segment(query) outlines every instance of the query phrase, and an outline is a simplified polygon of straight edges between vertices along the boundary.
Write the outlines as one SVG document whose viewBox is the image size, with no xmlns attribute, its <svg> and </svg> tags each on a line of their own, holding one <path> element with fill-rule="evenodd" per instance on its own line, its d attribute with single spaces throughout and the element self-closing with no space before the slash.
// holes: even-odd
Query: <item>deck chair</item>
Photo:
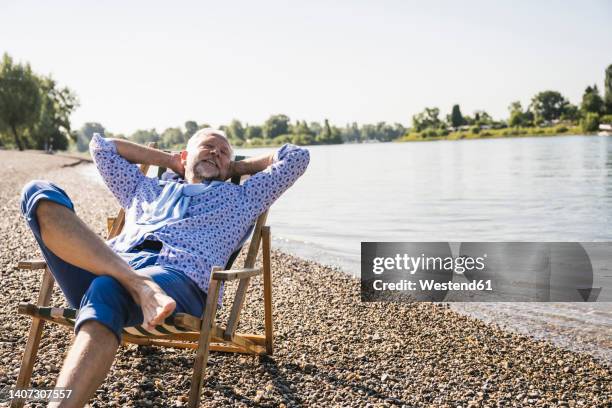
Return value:
<svg viewBox="0 0 612 408">
<path fill-rule="evenodd" d="M 273 354 L 272 295 L 270 259 L 270 228 L 265 226 L 268 210 L 258 217 L 254 226 L 245 262 L 242 269 L 230 269 L 241 248 L 237 248 L 226 265 L 214 267 L 210 278 L 206 304 L 202 317 L 178 313 L 166 319 L 164 324 L 156 326 L 154 331 L 147 331 L 141 326 L 124 328 L 122 343 L 167 347 L 188 348 L 196 349 L 196 354 L 188 403 L 189 408 L 198 406 L 209 351 L 269 355 Z M 41 283 L 41 287 L 36 304 L 21 303 L 18 307 L 18 313 L 32 316 L 32 322 L 15 388 L 27 388 L 30 384 L 31 377 L 45 321 L 67 326 L 72 328 L 79 310 L 49 307 L 50 300 L 54 284 L 54 279 L 44 260 L 26 260 L 18 263 L 18 269 L 44 270 Z M 263 274 L 264 292 L 264 334 L 247 334 L 235 333 L 251 278 Z M 221 327 L 215 323 L 219 291 L 223 282 L 239 280 L 226 327 Z M 125 215 L 122 208 L 116 217 L 107 218 L 108 239 L 113 238 L 120 233 L 124 225 Z M 255 262 L 261 245 L 262 254 L 262 267 L 256 267 Z M 22 407 L 25 401 L 21 399 L 14 399 L 10 407 Z M 140 170 L 146 175 L 150 166 L 141 165 Z M 240 177 L 230 180 L 234 183 L 240 183 Z M 165 169 L 159 169 L 159 178 Z"/>
</svg>

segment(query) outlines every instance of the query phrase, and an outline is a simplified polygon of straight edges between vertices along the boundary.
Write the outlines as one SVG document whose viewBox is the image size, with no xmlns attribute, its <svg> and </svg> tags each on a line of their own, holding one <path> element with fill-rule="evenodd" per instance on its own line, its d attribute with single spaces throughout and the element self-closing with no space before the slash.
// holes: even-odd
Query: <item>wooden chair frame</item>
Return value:
<svg viewBox="0 0 612 408">
<path fill-rule="evenodd" d="M 257 218 L 243 268 L 225 270 L 221 267 L 214 267 L 210 277 L 206 304 L 201 318 L 179 313 L 175 315 L 174 321 L 190 331 L 185 333 L 157 336 L 140 337 L 124 334 L 122 343 L 167 347 L 188 348 L 196 349 L 195 359 L 188 404 L 190 408 L 198 406 L 203 382 L 203 378 L 210 351 L 215 351 L 264 355 L 273 355 L 272 288 L 270 258 L 270 227 L 265 225 L 268 213 L 267 211 Z M 19 261 L 17 269 L 44 270 L 36 305 L 26 304 L 19 304 L 18 313 L 32 316 L 32 322 L 15 388 L 27 388 L 30 384 L 31 377 L 45 321 L 58 322 L 37 313 L 39 307 L 49 306 L 55 280 L 44 260 Z M 263 274 L 264 298 L 264 334 L 253 334 L 235 333 L 237 328 L 251 278 Z M 226 327 L 222 328 L 215 323 L 219 293 L 222 283 L 235 280 L 239 281 Z M 125 215 L 122 208 L 117 217 L 107 218 L 108 239 L 112 238 L 120 233 L 124 225 Z M 254 266 L 261 245 L 262 254 L 262 267 Z M 10 407 L 22 407 L 25 401 L 21 399 L 14 399 Z M 146 175 L 149 165 L 140 165 L 141 171 Z"/>
</svg>

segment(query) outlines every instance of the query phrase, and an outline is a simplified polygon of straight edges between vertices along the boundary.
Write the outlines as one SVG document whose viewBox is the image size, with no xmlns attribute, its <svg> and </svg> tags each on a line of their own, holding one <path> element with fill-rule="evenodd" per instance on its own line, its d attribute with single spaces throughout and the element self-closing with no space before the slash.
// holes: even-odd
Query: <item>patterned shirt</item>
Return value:
<svg viewBox="0 0 612 408">
<path fill-rule="evenodd" d="M 244 236 L 255 221 L 285 191 L 304 173 L 309 162 L 309 153 L 307 149 L 286 143 L 275 153 L 273 164 L 263 171 L 251 176 L 241 186 L 230 183 L 223 183 L 192 198 L 183 219 L 169 224 L 153 232 L 151 239 L 161 241 L 163 245 L 159 253 L 158 264 L 180 270 L 190 278 L 206 293 L 213 265 L 224 267 Z M 143 215 L 142 204 L 154 201 L 163 189 L 157 178 L 144 176 L 136 164 L 132 164 L 119 155 L 113 142 L 95 134 L 90 143 L 90 151 L 99 172 L 108 187 L 126 211 L 126 215 L 130 215 L 137 220 Z M 107 242 L 113 250 L 113 239 Z"/>
</svg>

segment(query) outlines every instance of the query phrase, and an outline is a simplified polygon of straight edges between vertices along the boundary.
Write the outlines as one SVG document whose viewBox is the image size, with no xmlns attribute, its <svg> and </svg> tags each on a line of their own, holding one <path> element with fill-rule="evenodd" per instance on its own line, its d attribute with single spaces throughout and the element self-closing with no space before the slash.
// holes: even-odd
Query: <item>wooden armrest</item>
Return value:
<svg viewBox="0 0 612 408">
<path fill-rule="evenodd" d="M 212 279 L 220 281 L 229 281 L 231 280 L 248 278 L 262 274 L 263 271 L 262 268 L 244 268 L 246 269 L 241 269 L 222 271 L 213 271 L 212 275 Z"/>
<path fill-rule="evenodd" d="M 17 267 L 17 269 L 27 269 L 32 270 L 45 269 L 47 265 L 45 260 L 26 260 L 24 261 L 19 261 Z"/>
</svg>

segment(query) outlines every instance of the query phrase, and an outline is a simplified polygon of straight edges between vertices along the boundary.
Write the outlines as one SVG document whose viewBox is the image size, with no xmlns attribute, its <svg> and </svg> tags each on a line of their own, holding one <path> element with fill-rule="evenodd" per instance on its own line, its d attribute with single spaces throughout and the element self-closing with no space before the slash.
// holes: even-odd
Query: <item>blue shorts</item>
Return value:
<svg viewBox="0 0 612 408">
<path fill-rule="evenodd" d="M 21 197 L 21 210 L 40 247 L 49 268 L 71 307 L 80 309 L 74 326 L 77 334 L 83 323 L 89 320 L 96 320 L 110 329 L 120 341 L 123 328 L 143 324 L 142 310 L 123 286 L 114 277 L 96 275 L 66 262 L 57 256 L 44 245 L 35 211 L 40 200 L 49 200 L 64 206 L 74 211 L 74 205 L 64 190 L 52 183 L 42 180 L 35 180 L 25 185 Z M 206 294 L 185 274 L 178 270 L 157 264 L 158 253 L 152 250 L 144 250 L 125 253 L 118 253 L 133 269 L 151 277 L 166 293 L 176 301 L 175 313 L 186 313 L 200 317 L 206 303 Z"/>
</svg>

